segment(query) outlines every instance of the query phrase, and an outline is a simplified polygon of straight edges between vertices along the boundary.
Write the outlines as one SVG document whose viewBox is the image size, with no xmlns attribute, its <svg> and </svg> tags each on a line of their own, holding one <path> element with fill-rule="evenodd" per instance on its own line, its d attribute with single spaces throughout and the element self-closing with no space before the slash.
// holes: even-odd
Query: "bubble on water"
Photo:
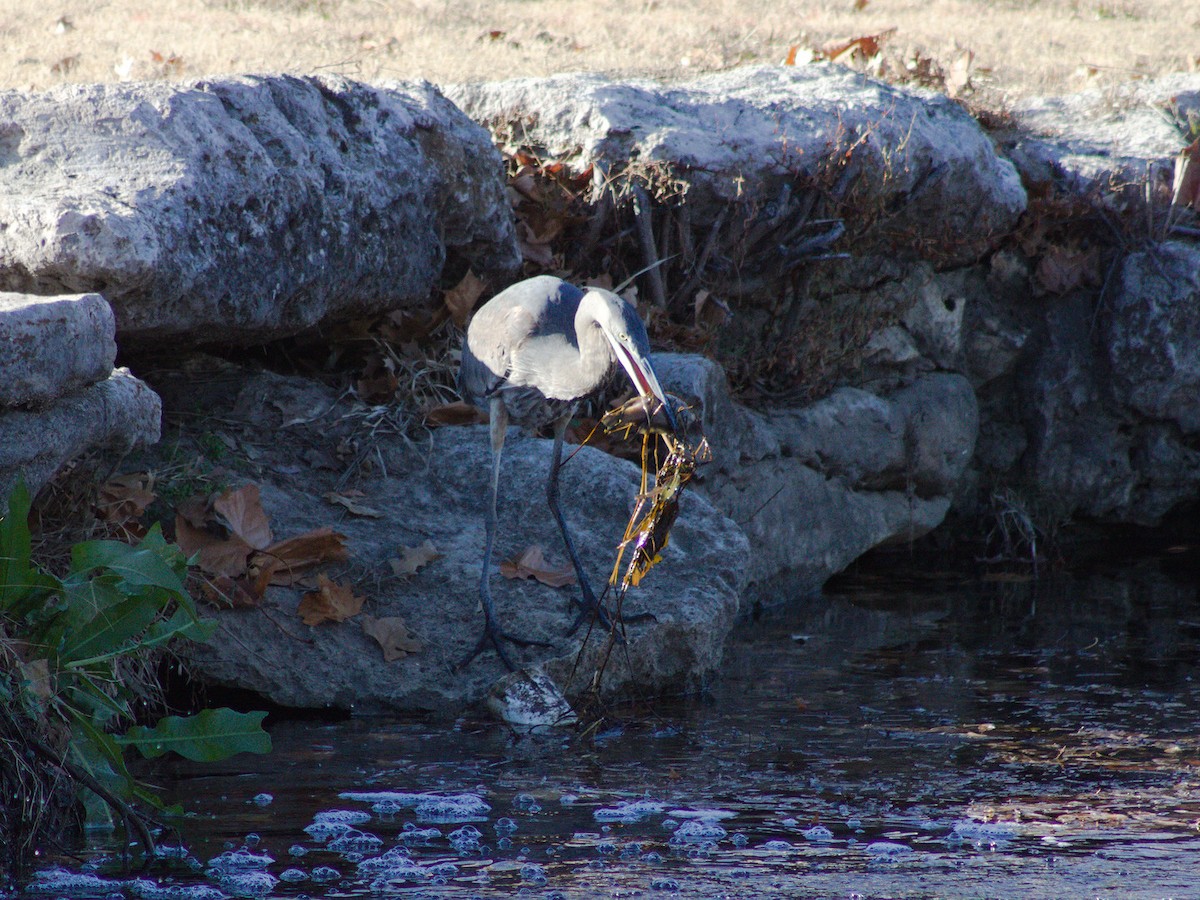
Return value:
<svg viewBox="0 0 1200 900">
<path fill-rule="evenodd" d="M 865 851 L 873 856 L 882 857 L 892 857 L 913 852 L 913 849 L 907 845 L 894 842 L 884 841 L 873 841 L 865 846 Z"/>
<path fill-rule="evenodd" d="M 675 879 L 667 877 L 656 877 L 651 880 L 650 885 L 651 889 L 662 891 L 675 891 L 679 890 L 679 884 Z"/>
<path fill-rule="evenodd" d="M 545 884 L 548 880 L 545 869 L 541 866 L 534 864 L 527 864 L 521 868 L 520 872 L 522 880 L 538 885 Z"/>
<path fill-rule="evenodd" d="M 157 858 L 164 859 L 186 859 L 190 853 L 184 845 L 156 845 L 154 849 L 154 853 Z"/>
<path fill-rule="evenodd" d="M 351 828 L 345 832 L 329 841 L 326 847 L 327 851 L 344 854 L 358 853 L 361 854 L 378 852 L 382 847 L 384 841 L 376 835 Z"/>
<path fill-rule="evenodd" d="M 791 828 L 800 825 L 799 820 L 793 817 L 787 817 L 781 820 L 781 824 L 785 827 Z"/>
<path fill-rule="evenodd" d="M 374 812 L 381 816 L 393 816 L 403 810 L 405 807 L 393 799 L 386 799 L 374 802 L 371 806 Z"/>
<path fill-rule="evenodd" d="M 722 820 L 736 817 L 736 811 L 720 808 L 694 808 L 692 809 L 672 809 L 667 812 L 668 816 L 678 819 L 693 819 Z"/>
<path fill-rule="evenodd" d="M 613 807 L 598 808 L 593 813 L 594 818 L 601 822 L 615 822 L 623 824 L 632 824 L 642 821 L 651 816 L 662 812 L 665 808 L 664 804 L 647 800 L 625 802 Z"/>
<path fill-rule="evenodd" d="M 1003 842 L 1012 840 L 1019 835 L 1020 829 L 1016 823 L 1010 822 L 995 822 L 987 823 L 970 820 L 965 820 L 955 823 L 952 829 L 952 833 L 967 841 L 978 842 Z"/>
<path fill-rule="evenodd" d="M 665 818 L 660 824 L 660 826 L 663 830 L 672 831 L 679 827 L 679 822 L 672 818 Z"/>
<path fill-rule="evenodd" d="M 833 840 L 834 836 L 832 831 L 827 827 L 820 825 L 815 825 L 802 832 L 803 837 L 809 841 L 818 842 L 825 842 Z"/>
<path fill-rule="evenodd" d="M 526 793 L 520 793 L 515 796 L 513 800 L 513 805 L 518 808 L 526 808 L 537 803 L 536 799 L 533 795 Z"/>
<path fill-rule="evenodd" d="M 264 792 L 256 795 L 252 798 L 251 802 L 260 806 L 268 806 L 273 802 L 274 798 L 272 794 Z"/>
<path fill-rule="evenodd" d="M 293 844 L 288 851 L 289 854 L 294 857 L 303 857 L 309 852 L 307 848 L 300 844 Z"/>
<path fill-rule="evenodd" d="M 662 862 L 663 858 L 662 855 L 655 851 L 651 851 L 644 854 L 640 857 L 641 861 L 650 864 L 654 864 Z"/>
<path fill-rule="evenodd" d="M 579 800 L 579 796 L 577 794 L 567 793 L 563 793 L 559 798 L 558 802 L 562 805 L 573 805 Z"/>
<path fill-rule="evenodd" d="M 312 870 L 310 878 L 314 881 L 319 882 L 330 882 L 338 880 L 342 877 L 341 872 L 334 868 L 329 866 L 320 866 Z"/>
<path fill-rule="evenodd" d="M 636 842 L 632 842 L 621 848 L 621 858 L 635 858 L 640 856 L 642 852 L 642 845 Z"/>
<path fill-rule="evenodd" d="M 544 900 L 567 900 L 567 895 L 561 891 L 556 890 L 546 893 Z"/>
<path fill-rule="evenodd" d="M 494 830 L 499 834 L 511 834 L 517 830 L 517 825 L 513 819 L 506 817 L 500 817 L 494 824 Z"/>
<path fill-rule="evenodd" d="M 314 823 L 339 823 L 349 825 L 363 824 L 371 820 L 371 815 L 361 810 L 338 810 L 319 811 L 313 817 Z"/>
<path fill-rule="evenodd" d="M 730 838 L 731 842 L 738 847 L 745 847 L 749 841 L 748 837 L 743 832 L 735 832 Z"/>
<path fill-rule="evenodd" d="M 126 895 L 137 900 L 225 900 L 226 895 L 213 887 L 205 885 L 183 885 L 175 884 L 161 885 L 149 879 L 134 879 L 124 884 L 124 894 L 118 892 L 115 896 L 122 899 Z"/>
<path fill-rule="evenodd" d="M 857 830 L 862 828 L 862 823 L 861 819 L 857 818 L 850 818 L 846 820 L 846 824 L 847 828 L 853 829 Z"/>
<path fill-rule="evenodd" d="M 728 835 L 726 829 L 714 821 L 706 820 L 686 820 L 674 832 L 668 842 L 674 846 L 700 844 L 722 840 Z"/>
<path fill-rule="evenodd" d="M 365 877 L 373 877 L 379 880 L 425 880 L 429 874 L 428 870 L 410 857 L 406 847 L 393 847 L 381 856 L 361 862 L 357 868 L 358 875 Z"/>
<path fill-rule="evenodd" d="M 793 850 L 793 846 L 790 842 L 783 840 L 770 840 L 761 845 L 760 849 L 772 852 L 784 852 Z"/>
<path fill-rule="evenodd" d="M 404 830 L 397 835 L 399 841 L 408 846 L 424 845 L 441 838 L 442 832 L 436 828 L 421 829 L 410 823 L 406 823 Z"/>
<path fill-rule="evenodd" d="M 531 814 L 537 814 L 541 812 L 543 808 L 540 804 L 536 803 L 532 803 L 527 807 L 527 811 Z"/>
<path fill-rule="evenodd" d="M 234 851 L 227 851 L 208 861 L 208 867 L 220 873 L 237 872 L 259 869 L 264 869 L 275 861 L 271 856 L 265 853 L 257 854 L 245 848 Z"/>
<path fill-rule="evenodd" d="M 492 807 L 476 794 L 461 794 L 450 796 L 438 796 L 428 795 L 414 806 L 414 811 L 419 819 L 428 822 L 446 823 L 467 821 L 485 818 Z"/>
<path fill-rule="evenodd" d="M 601 854 L 614 854 L 617 850 L 617 846 L 614 842 L 607 840 L 599 842 L 596 846 L 596 851 Z"/>
<path fill-rule="evenodd" d="M 233 896 L 251 898 L 265 897 L 273 891 L 279 881 L 276 877 L 265 871 L 231 871 L 218 874 L 217 879 L 220 888 Z"/>
<path fill-rule="evenodd" d="M 512 848 L 513 844 L 512 840 L 508 836 L 503 836 L 498 839 L 496 843 L 497 848 L 501 850 L 507 850 Z"/>
<path fill-rule="evenodd" d="M 296 868 L 289 868 L 280 873 L 279 877 L 280 881 L 292 883 L 307 880 L 308 876 L 303 870 Z"/>
<path fill-rule="evenodd" d="M 481 842 L 482 832 L 472 825 L 467 824 L 452 832 L 448 836 L 449 843 L 461 853 L 471 853 L 477 851 Z"/>
<path fill-rule="evenodd" d="M 448 877 L 452 877 L 458 874 L 459 868 L 455 863 L 445 862 L 437 865 L 432 868 L 433 874 Z"/>
</svg>

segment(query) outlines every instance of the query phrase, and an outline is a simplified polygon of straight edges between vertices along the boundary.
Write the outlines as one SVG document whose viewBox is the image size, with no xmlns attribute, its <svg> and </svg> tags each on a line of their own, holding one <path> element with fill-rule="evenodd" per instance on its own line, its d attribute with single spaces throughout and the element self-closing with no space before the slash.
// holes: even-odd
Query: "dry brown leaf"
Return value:
<svg viewBox="0 0 1200 900">
<path fill-rule="evenodd" d="M 199 568 L 208 575 L 234 577 L 245 574 L 247 570 L 247 558 L 253 549 L 236 535 L 226 538 L 215 535 L 205 529 L 196 527 L 178 512 L 175 519 L 175 538 L 178 545 L 188 557 L 196 556 Z"/>
<path fill-rule="evenodd" d="M 414 574 L 422 567 L 442 557 L 431 541 L 427 539 L 421 545 L 414 547 L 401 546 L 401 558 L 390 559 L 389 563 L 395 575 L 404 576 Z"/>
<path fill-rule="evenodd" d="M 479 424 L 486 424 L 489 420 L 488 414 L 477 406 L 461 401 L 456 401 L 431 408 L 426 412 L 424 421 L 429 427 L 446 426 L 457 426 Z"/>
<path fill-rule="evenodd" d="M 575 584 L 577 580 L 573 567 L 568 564 L 553 566 L 545 559 L 543 547 L 537 545 L 530 545 L 516 559 L 503 561 L 500 566 L 501 574 L 510 579 L 525 578 L 533 578 L 542 583 L 552 587 L 560 587 Z"/>
<path fill-rule="evenodd" d="M 341 622 L 359 613 L 365 598 L 355 596 L 350 586 L 336 583 L 323 574 L 317 576 L 318 589 L 303 595 L 296 612 L 306 625 L 314 626 L 329 621 Z"/>
<path fill-rule="evenodd" d="M 256 484 L 250 483 L 240 488 L 227 490 L 214 500 L 213 509 L 233 534 L 239 537 L 253 549 L 263 550 L 272 544 L 272 536 L 268 518 L 261 504 L 259 488 Z"/>
<path fill-rule="evenodd" d="M 821 49 L 826 58 L 835 62 L 849 62 L 853 56 L 858 55 L 865 59 L 870 59 L 878 55 L 884 42 L 896 33 L 896 27 L 875 34 L 828 42 Z"/>
<path fill-rule="evenodd" d="M 402 617 L 382 617 L 377 619 L 369 615 L 364 615 L 361 621 L 363 632 L 377 641 L 382 649 L 385 661 L 389 662 L 401 659 L 411 653 L 419 652 L 423 645 L 411 635 Z"/>
<path fill-rule="evenodd" d="M 262 594 L 254 590 L 244 577 L 233 578 L 228 576 L 219 576 L 210 581 L 203 581 L 201 587 L 206 599 L 215 606 L 234 608 L 257 608 L 260 604 Z"/>
<path fill-rule="evenodd" d="M 450 313 L 453 320 L 460 328 L 465 327 L 472 311 L 476 303 L 486 287 L 486 283 L 469 271 L 455 287 L 445 292 L 444 299 L 445 304 Z"/>
<path fill-rule="evenodd" d="M 209 516 L 209 509 L 207 499 L 200 495 L 193 495 L 179 504 L 176 509 L 176 515 L 184 518 L 189 524 L 198 529 L 205 529 Z"/>
<path fill-rule="evenodd" d="M 1064 294 L 1087 282 L 1094 282 L 1097 278 L 1098 257 L 1094 251 L 1074 251 L 1061 247 L 1052 246 L 1044 253 L 1034 273 L 1036 286 L 1044 293 Z"/>
<path fill-rule="evenodd" d="M 1182 150 L 1176 159 L 1174 171 L 1172 205 L 1190 207 L 1200 209 L 1200 138 Z"/>
<path fill-rule="evenodd" d="M 97 508 L 98 516 L 105 521 L 120 524 L 140 517 L 148 506 L 156 499 L 156 495 L 149 488 L 150 476 L 143 472 L 120 476 L 109 480 L 98 489 Z"/>
<path fill-rule="evenodd" d="M 270 585 L 285 586 L 294 584 L 306 575 L 308 570 L 323 563 L 344 561 L 349 557 L 345 544 L 345 536 L 326 526 L 278 542 L 252 557 L 251 566 L 257 568 L 265 566 L 269 559 L 278 563 L 270 578 Z"/>
<path fill-rule="evenodd" d="M 381 518 L 383 513 L 356 500 L 344 494 L 330 491 L 323 495 L 324 499 L 336 505 L 340 505 L 353 515 L 372 518 Z"/>
</svg>

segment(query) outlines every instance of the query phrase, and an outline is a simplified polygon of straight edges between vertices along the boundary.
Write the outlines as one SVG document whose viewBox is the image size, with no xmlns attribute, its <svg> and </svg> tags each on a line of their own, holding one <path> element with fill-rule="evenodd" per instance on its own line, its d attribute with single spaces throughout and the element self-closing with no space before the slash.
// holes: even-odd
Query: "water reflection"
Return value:
<svg viewBox="0 0 1200 900">
<path fill-rule="evenodd" d="M 610 726 L 584 745 L 572 733 L 520 737 L 494 725 L 463 719 L 451 729 L 376 719 L 331 723 L 281 722 L 271 758 L 236 758 L 221 768 L 176 764 L 157 773 L 192 816 L 182 826 L 188 857 L 163 862 L 166 873 L 138 882 L 106 873 L 101 846 L 92 872 L 47 872 L 32 888 L 43 896 L 170 896 L 622 897 L 662 893 L 709 897 L 1195 896 L 1200 893 L 1200 749 L 1196 676 L 1200 610 L 1195 590 L 1145 566 L 1114 575 L 1036 583 L 956 583 L 910 587 L 863 578 L 786 616 L 771 616 L 740 631 L 709 697 L 616 711 Z"/>
</svg>

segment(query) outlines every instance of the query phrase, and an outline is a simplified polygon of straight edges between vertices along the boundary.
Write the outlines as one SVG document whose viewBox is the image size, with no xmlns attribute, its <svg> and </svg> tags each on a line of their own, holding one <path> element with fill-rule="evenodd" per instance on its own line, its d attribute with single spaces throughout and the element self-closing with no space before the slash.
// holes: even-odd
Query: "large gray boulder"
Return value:
<svg viewBox="0 0 1200 900">
<path fill-rule="evenodd" d="M 178 84 L 65 85 L 42 93 L 0 92 L 0 288 L 39 294 L 100 292 L 112 303 L 122 341 L 172 341 L 174 345 L 253 343 L 292 334 L 324 321 L 422 302 L 437 283 L 449 254 L 482 276 L 512 271 L 519 262 L 497 154 L 487 135 L 426 82 L 373 87 L 332 76 L 249 76 Z"/>
<path fill-rule="evenodd" d="M 341 623 L 308 627 L 295 617 L 300 591 L 271 588 L 264 609 L 218 611 L 216 639 L 195 648 L 192 665 L 204 680 L 253 690 L 287 706 L 344 708 L 366 713 L 399 710 L 451 715 L 481 698 L 504 670 L 494 653 L 484 653 L 462 672 L 451 671 L 482 634 L 478 582 L 484 537 L 483 513 L 490 476 L 490 451 L 486 427 L 440 429 L 418 446 L 380 434 L 375 448 L 384 470 L 362 481 L 359 503 L 382 513 L 378 518 L 355 517 L 321 499 L 335 476 L 313 470 L 302 485 L 277 470 L 289 467 L 277 461 L 263 466 L 258 481 L 275 536 L 285 537 L 328 523 L 347 536 L 349 576 L 366 600 L 363 615 L 402 618 L 424 649 L 405 658 L 385 663 L 378 644 L 362 631 L 362 615 Z M 748 546 L 743 532 L 698 493 L 688 490 L 662 560 L 626 598 L 626 613 L 651 612 L 655 620 L 628 624 L 627 643 L 611 653 L 601 686 L 606 695 L 640 696 L 696 690 L 720 665 L 725 639 L 736 618 L 747 573 Z M 516 635 L 549 643 L 549 648 L 510 648 L 520 663 L 539 665 L 570 695 L 584 693 L 605 649 L 602 634 L 566 636 L 575 615 L 570 588 L 554 589 L 536 582 L 508 580 L 495 574 L 491 584 L 504 627 Z M 573 456 L 562 472 L 563 508 L 594 586 L 602 589 L 640 484 L 637 466 L 586 447 Z M 556 564 L 567 559 L 544 497 L 551 443 L 511 429 L 505 446 L 496 565 L 536 542 Z M 308 382 L 309 400 L 296 391 L 304 380 L 264 375 L 249 377 L 234 410 L 253 435 L 272 428 L 272 453 L 284 454 L 329 437 L 327 424 L 348 412 L 325 390 Z M 411 576 L 393 576 L 388 561 L 428 539 L 441 556 Z M 284 427 L 280 405 L 328 410 L 329 419 Z"/>
<path fill-rule="evenodd" d="M 962 374 L 934 373 L 918 376 L 910 385 L 885 396 L 847 386 L 814 403 L 758 415 L 732 400 L 716 365 L 693 357 L 664 354 L 655 359 L 665 390 L 692 400 L 714 444 L 714 466 L 704 470 L 699 490 L 744 529 L 750 540 L 749 576 L 756 593 L 768 599 L 775 582 L 794 593 L 812 592 L 872 548 L 922 537 L 943 521 L 972 457 L 980 421 L 972 384 Z"/>
<path fill-rule="evenodd" d="M 42 405 L 74 390 L 107 378 L 112 371 L 116 354 L 113 314 L 107 302 L 99 294 L 41 297 L 26 294 L 0 293 L 0 408 Z"/>
<path fill-rule="evenodd" d="M 447 87 L 447 94 L 474 119 L 487 124 L 504 142 L 533 145 L 581 170 L 594 163 L 607 172 L 629 170 L 652 184 L 671 184 L 670 192 L 685 191 L 693 226 L 711 223 L 728 203 L 774 210 L 777 216 L 796 214 L 787 198 L 811 193 L 835 197 L 855 239 L 855 254 L 898 248 L 951 265 L 973 260 L 1009 231 L 1025 207 L 1025 194 L 1013 166 L 997 156 L 989 139 L 964 109 L 940 94 L 895 88 L 833 64 L 804 66 L 747 66 L 674 85 L 581 73 Z"/>
<path fill-rule="evenodd" d="M 1200 74 L 1179 75 L 1094 89 L 1068 95 L 1032 98 L 1016 103 L 1011 110 L 1012 126 L 1002 135 L 1009 156 L 1031 183 L 1054 181 L 1079 194 L 1118 192 L 1131 185 L 1137 193 L 1148 180 L 1155 188 L 1170 189 L 1174 158 L 1189 142 L 1189 117 L 1200 120 Z"/>
<path fill-rule="evenodd" d="M 59 397 L 35 410 L 14 408 L 0 411 L 0 503 L 5 503 L 18 477 L 22 477 L 33 493 L 65 463 L 87 451 L 110 450 L 119 456 L 136 447 L 156 443 L 160 436 L 161 403 L 156 393 L 125 369 L 115 369 L 107 378 Z"/>
</svg>

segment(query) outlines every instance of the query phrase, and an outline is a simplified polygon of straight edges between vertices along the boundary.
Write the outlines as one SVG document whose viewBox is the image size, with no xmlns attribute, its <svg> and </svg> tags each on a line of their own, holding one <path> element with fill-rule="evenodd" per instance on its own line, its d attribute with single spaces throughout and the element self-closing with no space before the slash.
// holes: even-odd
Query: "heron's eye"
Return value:
<svg viewBox="0 0 1200 900">
<path fill-rule="evenodd" d="M 623 332 L 618 335 L 618 340 L 623 343 L 627 343 L 629 339 L 626 333 Z"/>
</svg>

